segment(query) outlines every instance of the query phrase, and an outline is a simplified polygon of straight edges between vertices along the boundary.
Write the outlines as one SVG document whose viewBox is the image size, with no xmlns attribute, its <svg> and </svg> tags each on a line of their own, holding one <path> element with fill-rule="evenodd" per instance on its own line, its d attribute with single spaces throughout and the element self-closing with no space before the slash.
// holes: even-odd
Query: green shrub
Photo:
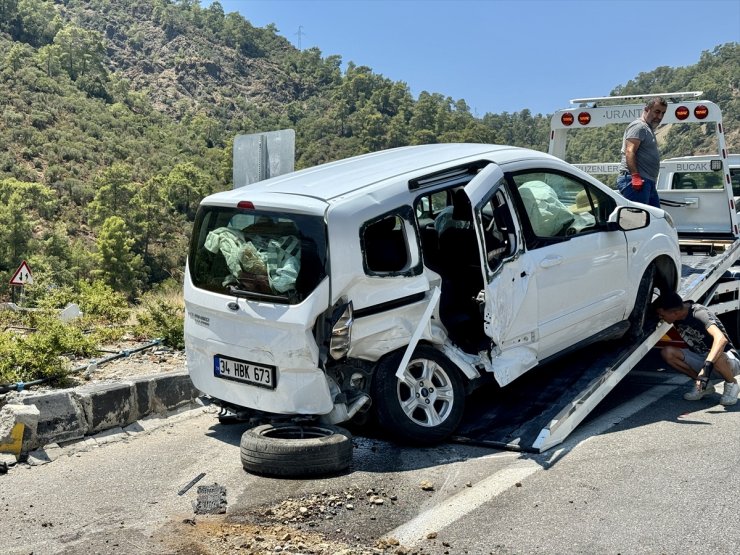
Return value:
<svg viewBox="0 0 740 555">
<path fill-rule="evenodd" d="M 36 304 L 39 308 L 48 309 L 62 309 L 71 303 L 79 303 L 79 294 L 75 292 L 71 286 L 62 286 L 51 289 L 44 294 L 43 297 L 38 298 Z"/>
<path fill-rule="evenodd" d="M 0 332 L 0 385 L 15 383 L 20 379 L 20 375 L 17 371 L 18 365 L 17 361 L 19 353 L 18 344 L 18 340 L 15 333 L 6 331 Z"/>
<path fill-rule="evenodd" d="M 102 281 L 95 281 L 91 283 L 84 281 L 78 281 L 77 286 L 78 291 L 69 286 L 58 287 L 45 292 L 43 296 L 37 300 L 36 305 L 41 308 L 61 310 L 69 304 L 74 303 L 78 304 L 85 317 L 89 320 L 97 323 L 120 324 L 126 321 L 130 314 L 130 308 L 124 294 L 115 291 Z"/>
<path fill-rule="evenodd" d="M 80 287 L 79 302 L 80 309 L 86 316 L 95 320 L 102 320 L 112 324 L 122 324 L 127 320 L 130 314 L 130 310 L 128 304 L 124 295 L 115 291 L 109 286 L 101 281 L 96 281 L 90 284 L 82 281 L 78 283 Z"/>
<path fill-rule="evenodd" d="M 184 349 L 184 302 L 182 296 L 181 288 L 174 288 L 166 285 L 144 296 L 136 314 L 137 325 L 135 327 L 135 331 L 138 335 L 150 338 L 158 338 L 162 339 L 163 344 L 176 349 Z"/>
<path fill-rule="evenodd" d="M 26 314 L 28 328 L 36 328 L 32 333 L 23 334 L 10 330 L 0 332 L 0 382 L 7 383 L 26 382 L 43 378 L 61 378 L 67 375 L 69 367 L 69 358 L 75 356 L 92 356 L 96 351 L 97 344 L 94 338 L 84 333 L 79 323 L 66 323 L 59 320 L 56 314 L 39 311 Z"/>
</svg>

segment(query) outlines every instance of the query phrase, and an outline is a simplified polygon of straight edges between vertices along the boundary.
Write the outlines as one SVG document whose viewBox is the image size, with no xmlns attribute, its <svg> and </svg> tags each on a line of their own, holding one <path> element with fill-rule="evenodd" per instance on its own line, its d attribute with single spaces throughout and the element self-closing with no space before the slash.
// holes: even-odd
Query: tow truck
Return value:
<svg viewBox="0 0 740 555">
<path fill-rule="evenodd" d="M 693 233 L 699 237 L 705 237 L 707 233 L 728 233 L 729 218 L 721 218 L 712 222 L 703 221 L 702 215 L 708 212 L 721 212 L 724 208 L 726 200 L 725 195 L 721 192 L 724 188 L 723 161 L 717 154 L 705 155 L 674 157 L 661 161 L 659 177 L 655 185 L 659 195 L 666 197 L 666 191 L 678 191 L 682 193 L 672 193 L 674 201 L 679 200 L 684 207 L 679 231 L 685 238 Z M 740 154 L 729 154 L 725 165 L 729 167 L 730 178 L 732 183 L 733 197 L 736 211 L 740 210 Z"/>
<path fill-rule="evenodd" d="M 677 188 L 658 190 L 662 206 L 675 221 L 682 250 L 682 275 L 678 291 L 681 296 L 709 306 L 727 325 L 729 332 L 737 337 L 740 302 L 740 234 L 721 110 L 714 102 L 700 99 L 702 91 L 572 99 L 570 103 L 579 105 L 556 111 L 552 116 L 548 153 L 567 161 L 567 140 L 569 133 L 613 125 L 623 126 L 640 117 L 648 98 L 660 96 L 669 101 L 662 125 L 679 123 L 698 124 L 715 131 L 717 151 L 711 155 L 711 171 L 715 172 L 723 187 L 688 191 Z M 600 343 L 523 377 L 515 387 L 509 387 L 493 409 L 488 408 L 465 419 L 458 431 L 456 440 L 515 450 L 543 452 L 561 443 L 625 377 L 661 342 L 678 341 L 669 324 L 654 319 L 646 322 L 642 337 L 631 342 Z M 615 186 L 619 152 L 615 152 L 615 161 L 573 164 L 580 169 L 607 181 L 611 175 Z M 676 160 L 664 162 L 660 171 L 671 171 Z"/>
</svg>

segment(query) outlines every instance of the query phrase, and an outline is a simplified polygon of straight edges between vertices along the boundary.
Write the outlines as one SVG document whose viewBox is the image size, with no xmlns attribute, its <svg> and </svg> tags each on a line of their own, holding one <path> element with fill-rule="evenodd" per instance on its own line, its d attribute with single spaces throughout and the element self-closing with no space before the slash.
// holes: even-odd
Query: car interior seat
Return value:
<svg viewBox="0 0 740 555">
<path fill-rule="evenodd" d="M 680 189 L 697 189 L 697 185 L 694 179 L 693 179 L 689 177 L 682 177 L 677 188 Z"/>
<path fill-rule="evenodd" d="M 442 232 L 439 239 L 439 251 L 442 280 L 442 293 L 440 301 L 440 316 L 452 340 L 467 352 L 476 352 L 484 338 L 482 316 L 479 304 L 474 300 L 483 287 L 483 282 L 478 241 L 472 222 L 472 208 L 468 197 L 462 189 L 457 189 L 453 196 L 453 219 L 470 223 L 465 227 L 449 227 Z"/>
</svg>

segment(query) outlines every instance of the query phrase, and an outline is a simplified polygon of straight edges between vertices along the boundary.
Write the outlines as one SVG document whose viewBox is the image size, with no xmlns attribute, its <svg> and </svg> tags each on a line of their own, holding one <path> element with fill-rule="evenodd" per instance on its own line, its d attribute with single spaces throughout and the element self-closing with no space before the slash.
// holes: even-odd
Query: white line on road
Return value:
<svg viewBox="0 0 740 555">
<path fill-rule="evenodd" d="M 470 488 L 448 498 L 437 505 L 421 513 L 411 520 L 385 534 L 386 538 L 394 537 L 404 546 L 411 547 L 425 539 L 430 532 L 437 532 L 457 521 L 524 479 L 542 469 L 542 465 L 532 460 L 520 459 L 512 463 L 509 467 L 499 471 Z M 551 463 L 573 449 L 581 442 L 601 433 L 651 404 L 672 391 L 677 385 L 686 383 L 686 378 L 676 375 L 664 383 L 653 387 L 627 402 L 623 403 L 585 425 L 565 443 L 562 448 L 555 451 L 549 461 Z"/>
<path fill-rule="evenodd" d="M 487 502 L 541 468 L 539 464 L 531 460 L 518 460 L 510 466 L 475 484 L 473 488 L 468 488 L 446 500 L 386 534 L 386 537 L 394 537 L 403 545 L 409 547 L 426 538 L 427 534 L 438 531 L 453 523 Z"/>
<path fill-rule="evenodd" d="M 563 443 L 563 448 L 553 451 L 554 455 L 550 460 L 559 457 L 562 451 L 570 451 L 578 444 L 603 432 L 650 405 L 671 392 L 678 386 L 683 385 L 687 382 L 688 378 L 682 375 L 674 375 L 667 379 L 662 384 L 656 385 L 646 390 L 640 395 L 618 405 L 579 428 Z"/>
</svg>

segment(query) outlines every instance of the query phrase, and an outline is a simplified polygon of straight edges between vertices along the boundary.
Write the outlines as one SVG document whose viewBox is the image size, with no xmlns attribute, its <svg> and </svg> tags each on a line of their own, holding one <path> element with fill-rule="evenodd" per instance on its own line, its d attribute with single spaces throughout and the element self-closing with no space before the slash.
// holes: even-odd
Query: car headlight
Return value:
<svg viewBox="0 0 740 555">
<path fill-rule="evenodd" d="M 665 219 L 671 228 L 676 229 L 676 227 L 673 219 L 670 214 L 666 211 L 664 211 L 664 215 Z"/>
<path fill-rule="evenodd" d="M 336 308 L 333 313 L 332 318 L 331 336 L 329 346 L 329 352 L 332 358 L 338 360 L 346 356 L 350 348 L 351 342 L 351 331 L 353 323 L 353 308 L 352 301 Z"/>
</svg>

